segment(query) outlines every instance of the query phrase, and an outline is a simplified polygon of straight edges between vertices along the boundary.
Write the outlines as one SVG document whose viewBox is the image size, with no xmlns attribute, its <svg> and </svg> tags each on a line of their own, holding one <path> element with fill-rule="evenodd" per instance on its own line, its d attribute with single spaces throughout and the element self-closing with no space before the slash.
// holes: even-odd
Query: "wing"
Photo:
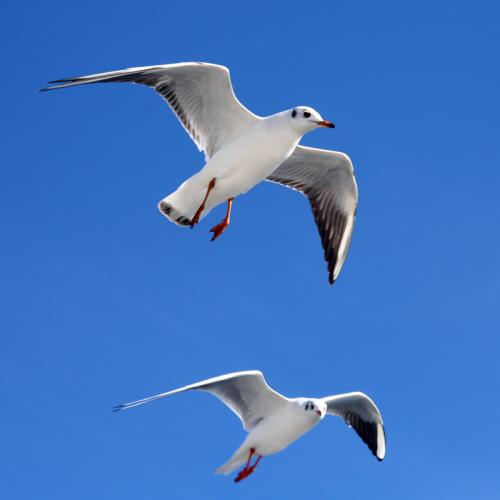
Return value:
<svg viewBox="0 0 500 500">
<path fill-rule="evenodd" d="M 130 82 L 144 84 L 152 88 L 162 95 L 199 148 L 204 151 L 207 158 L 211 156 L 226 143 L 249 128 L 260 119 L 241 104 L 234 94 L 228 69 L 223 66 L 205 63 L 181 63 L 177 64 L 133 68 L 48 82 L 55 85 L 41 90 L 43 91 L 99 82 Z"/>
<path fill-rule="evenodd" d="M 360 392 L 344 394 L 322 398 L 327 405 L 327 413 L 336 416 L 342 417 L 347 424 L 352 427 L 369 448 L 379 461 L 384 460 L 386 449 L 386 442 L 385 431 L 381 415 L 377 407 L 369 397 Z"/>
<path fill-rule="evenodd" d="M 287 399 L 276 392 L 269 387 L 260 371 L 243 371 L 220 376 L 189 385 L 167 392 L 129 403 L 116 406 L 112 411 L 118 411 L 127 409 L 178 393 L 190 390 L 198 390 L 210 392 L 217 397 L 231 409 L 241 420 L 244 428 L 248 431 L 255 427 L 262 419 L 288 403 Z"/>
<path fill-rule="evenodd" d="M 337 278 L 347 255 L 351 240 L 355 217 L 358 195 L 352 164 L 349 158 L 343 153 L 300 146 L 297 146 L 293 154 L 267 178 L 268 181 L 279 183 L 303 193 L 309 200 L 320 235 L 324 252 L 325 259 L 328 265 L 329 283 L 333 284 Z"/>
</svg>

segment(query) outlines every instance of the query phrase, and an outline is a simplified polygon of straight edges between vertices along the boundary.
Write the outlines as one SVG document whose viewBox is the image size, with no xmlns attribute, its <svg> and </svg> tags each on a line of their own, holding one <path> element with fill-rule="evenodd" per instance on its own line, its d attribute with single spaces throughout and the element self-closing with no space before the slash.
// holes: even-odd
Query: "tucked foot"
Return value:
<svg viewBox="0 0 500 500">
<path fill-rule="evenodd" d="M 251 467 L 250 464 L 252 457 L 255 453 L 255 449 L 251 448 L 249 452 L 249 455 L 247 463 L 243 470 L 240 471 L 237 476 L 234 480 L 235 483 L 237 483 L 251 475 L 254 471 L 258 464 L 262 458 L 262 455 L 259 455 L 257 459 Z"/>
<path fill-rule="evenodd" d="M 205 207 L 205 206 L 204 202 L 198 209 L 197 211 L 191 220 L 189 226 L 190 224 L 191 229 L 195 227 L 194 226 L 198 224 L 201 216 Z"/>
<path fill-rule="evenodd" d="M 208 185 L 206 194 L 203 201 L 197 210 L 190 222 L 190 225 L 191 229 L 197 224 L 198 224 L 201 216 L 205 208 L 205 205 L 209 195 L 212 190 L 215 186 L 216 182 L 216 178 L 211 179 L 211 180 Z"/>
<path fill-rule="evenodd" d="M 234 480 L 235 483 L 237 483 L 251 475 L 254 472 L 255 468 L 255 467 L 251 466 L 253 467 L 245 468 L 239 472 L 237 476 Z"/>
<path fill-rule="evenodd" d="M 198 209 L 193 217 L 190 222 L 190 225 L 191 229 L 196 225 L 198 224 L 202 214 L 205 208 L 205 202 L 203 202 Z"/>
<path fill-rule="evenodd" d="M 229 223 L 225 220 L 223 220 L 223 221 L 215 226 L 211 229 L 210 228 L 210 232 L 214 233 L 211 239 L 211 241 L 213 241 L 219 237 L 226 229 L 229 225 Z"/>
</svg>

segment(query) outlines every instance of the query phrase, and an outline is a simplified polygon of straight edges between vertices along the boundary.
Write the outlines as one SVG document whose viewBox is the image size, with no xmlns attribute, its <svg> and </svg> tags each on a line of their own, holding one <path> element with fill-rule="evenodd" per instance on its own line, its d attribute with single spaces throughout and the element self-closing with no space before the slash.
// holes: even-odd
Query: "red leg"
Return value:
<svg viewBox="0 0 500 500">
<path fill-rule="evenodd" d="M 249 466 L 252 457 L 256 450 L 252 448 L 250 451 L 249 456 L 247 463 L 247 464 L 243 470 L 239 472 L 237 476 L 234 481 L 239 482 L 252 474 L 260 461 L 262 459 L 262 455 L 259 455 L 257 459 L 253 465 Z"/>
<path fill-rule="evenodd" d="M 252 472 L 254 471 L 258 464 L 261 460 L 263 456 L 261 455 L 260 454 L 252 467 L 251 466 Z"/>
<path fill-rule="evenodd" d="M 208 185 L 207 191 L 203 201 L 193 217 L 190 223 L 191 228 L 192 228 L 197 224 L 198 224 L 200 218 L 205 208 L 205 205 L 209 195 L 211 191 L 215 186 L 216 182 L 216 178 L 213 178 Z"/>
<path fill-rule="evenodd" d="M 212 228 L 212 229 L 209 231 L 214 233 L 212 238 L 211 241 L 213 241 L 219 237 L 225 230 L 228 226 L 230 222 L 230 217 L 232 205 L 234 198 L 230 198 L 227 200 L 228 202 L 226 214 L 224 220 Z"/>
<path fill-rule="evenodd" d="M 235 479 L 235 482 L 238 482 L 247 477 L 250 466 L 251 459 L 255 452 L 255 448 L 250 448 L 247 462 L 244 468 L 240 471 Z"/>
<path fill-rule="evenodd" d="M 254 448 L 250 448 L 249 453 L 249 455 L 245 469 L 248 469 L 250 465 L 251 460 L 254 454 L 255 454 L 255 450 Z"/>
</svg>

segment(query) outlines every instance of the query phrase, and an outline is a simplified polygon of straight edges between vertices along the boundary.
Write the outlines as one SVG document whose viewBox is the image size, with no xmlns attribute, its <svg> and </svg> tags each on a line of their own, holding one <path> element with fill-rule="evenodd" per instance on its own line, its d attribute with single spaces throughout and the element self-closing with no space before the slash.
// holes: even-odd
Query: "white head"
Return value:
<svg viewBox="0 0 500 500">
<path fill-rule="evenodd" d="M 327 410 L 327 406 L 325 402 L 319 399 L 313 399 L 315 398 L 308 399 L 302 398 L 300 405 L 307 418 L 317 422 L 321 420 L 325 415 Z"/>
<path fill-rule="evenodd" d="M 334 128 L 336 126 L 331 122 L 323 119 L 319 113 L 310 107 L 299 106 L 285 112 L 285 113 L 292 127 L 302 134 L 304 134 L 320 127 Z"/>
</svg>

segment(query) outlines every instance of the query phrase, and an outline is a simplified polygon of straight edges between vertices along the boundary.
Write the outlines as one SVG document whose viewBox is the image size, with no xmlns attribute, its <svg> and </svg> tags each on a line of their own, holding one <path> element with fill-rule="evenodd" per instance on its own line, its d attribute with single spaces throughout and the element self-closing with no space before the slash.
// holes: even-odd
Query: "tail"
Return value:
<svg viewBox="0 0 500 500">
<path fill-rule="evenodd" d="M 188 188 L 188 181 L 186 181 L 175 191 L 159 202 L 158 207 L 161 213 L 165 216 L 172 222 L 180 226 L 188 226 L 191 224 L 191 220 L 194 216 L 199 204 L 197 204 L 192 192 Z"/>
<path fill-rule="evenodd" d="M 189 226 L 198 209 L 202 203 L 206 192 L 206 186 L 200 173 L 193 176 L 182 184 L 178 189 L 159 202 L 158 207 L 161 213 L 174 223 L 181 226 Z M 206 204 L 205 209 L 201 215 L 200 220 L 206 216 L 212 208 L 210 200 Z"/>
<path fill-rule="evenodd" d="M 158 203 L 158 207 L 161 213 L 167 217 L 171 221 L 178 225 L 183 226 L 189 226 L 191 222 L 191 218 L 188 217 L 183 213 L 176 208 L 170 203 L 168 201 L 168 197 Z"/>
<path fill-rule="evenodd" d="M 215 470 L 215 474 L 221 474 L 226 475 L 230 474 L 235 470 L 247 463 L 250 447 L 244 442 L 240 447 L 227 462 Z"/>
</svg>

